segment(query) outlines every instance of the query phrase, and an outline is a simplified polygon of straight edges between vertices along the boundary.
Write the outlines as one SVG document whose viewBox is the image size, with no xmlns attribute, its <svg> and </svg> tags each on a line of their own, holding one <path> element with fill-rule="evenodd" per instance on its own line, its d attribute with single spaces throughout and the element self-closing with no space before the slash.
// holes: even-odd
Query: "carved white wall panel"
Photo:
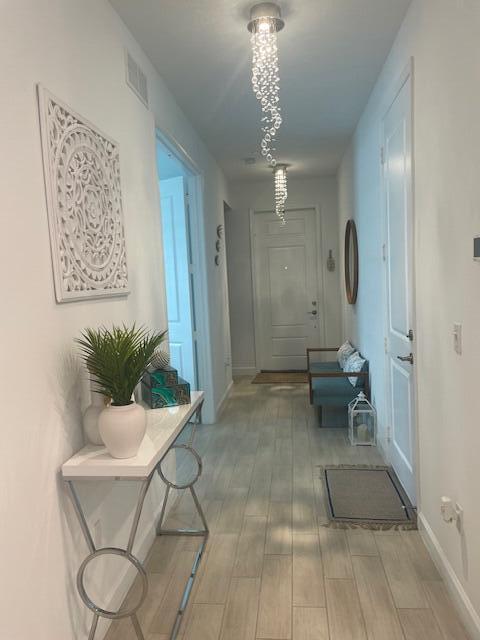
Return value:
<svg viewBox="0 0 480 640">
<path fill-rule="evenodd" d="M 39 87 L 39 100 L 43 155 L 52 258 L 57 302 L 63 302 L 79 299 L 128 294 L 128 278 L 120 182 L 119 153 L 117 144 L 43 88 Z"/>
</svg>

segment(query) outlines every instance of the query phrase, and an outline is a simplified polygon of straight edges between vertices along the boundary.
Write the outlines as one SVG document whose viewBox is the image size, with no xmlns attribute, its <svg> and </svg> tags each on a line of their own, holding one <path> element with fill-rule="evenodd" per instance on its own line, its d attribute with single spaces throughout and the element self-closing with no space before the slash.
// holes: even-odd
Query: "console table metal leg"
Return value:
<svg viewBox="0 0 480 640">
<path fill-rule="evenodd" d="M 139 623 L 137 615 L 135 613 L 131 615 L 131 620 L 138 639 L 139 640 L 145 640 L 144 637 L 141 627 Z"/>
<path fill-rule="evenodd" d="M 88 638 L 88 640 L 94 640 L 94 638 L 96 631 L 98 623 L 99 617 L 97 614 L 94 614 Z"/>
<path fill-rule="evenodd" d="M 142 481 L 141 487 L 133 520 L 128 542 L 127 549 L 126 548 L 127 553 L 131 553 L 133 548 L 138 528 L 138 526 L 144 503 L 146 495 L 150 485 L 153 474 L 153 472 L 148 479 Z"/>
<path fill-rule="evenodd" d="M 185 588 L 174 625 L 170 636 L 170 640 L 176 640 L 183 618 L 183 615 L 187 606 L 197 572 L 207 541 L 208 535 L 205 535 L 197 552 L 193 563 L 190 575 Z"/>
<path fill-rule="evenodd" d="M 173 445 L 170 449 L 179 448 L 184 449 L 191 453 L 197 464 L 198 469 L 195 477 L 188 483 L 182 486 L 174 484 L 166 478 L 162 471 L 160 462 L 148 478 L 142 480 L 126 549 L 111 547 L 97 548 L 92 536 L 79 499 L 72 480 L 64 480 L 89 551 L 89 553 L 82 562 L 77 573 L 77 588 L 80 596 L 85 605 L 92 611 L 93 617 L 88 639 L 94 640 L 100 617 L 115 620 L 128 617 L 130 618 L 138 640 L 145 640 L 138 618 L 136 613 L 145 600 L 148 590 L 148 582 L 146 573 L 142 563 L 132 553 L 145 500 L 153 475 L 157 471 L 164 482 L 166 486 L 157 532 L 158 535 L 185 535 L 202 537 L 202 541 L 195 557 L 187 584 L 185 588 L 170 639 L 175 640 L 179 630 L 183 614 L 186 608 L 197 570 L 205 548 L 209 533 L 206 518 L 197 495 L 193 486 L 201 475 L 202 469 L 202 462 L 200 457 L 192 446 L 197 424 L 201 423 L 201 414 L 202 404 L 195 413 L 196 422 L 192 423 L 192 431 L 186 444 Z M 117 611 L 110 611 L 102 608 L 94 603 L 87 594 L 84 584 L 84 576 L 86 568 L 90 561 L 101 555 L 119 555 L 131 563 L 136 569 L 141 579 L 142 590 L 137 602 L 125 608 L 121 608 Z M 197 511 L 202 522 L 203 529 L 162 529 L 165 516 L 169 493 L 172 488 L 181 489 L 189 489 Z"/>
<path fill-rule="evenodd" d="M 195 490 L 193 486 L 191 486 L 190 489 L 191 494 L 198 512 L 201 519 L 204 527 L 204 532 L 202 532 L 208 536 L 209 530 L 205 515 L 200 503 L 197 495 Z"/>
<path fill-rule="evenodd" d="M 192 589 L 199 565 L 205 549 L 209 534 L 207 521 L 194 487 L 202 472 L 202 461 L 198 453 L 192 446 L 195 434 L 197 424 L 201 422 L 201 405 L 196 413 L 196 422 L 192 422 L 192 429 L 190 435 L 186 444 L 176 444 L 172 445 L 171 449 L 182 449 L 191 454 L 197 465 L 197 472 L 191 481 L 182 485 L 168 480 L 161 467 L 161 461 L 157 467 L 157 471 L 166 486 L 166 490 L 162 506 L 159 522 L 157 528 L 157 535 L 182 536 L 193 536 L 201 538 L 201 542 L 195 557 L 188 580 L 183 593 L 181 602 L 178 610 L 176 619 L 170 636 L 170 640 L 176 640 Z M 203 529 L 190 528 L 180 529 L 165 529 L 163 526 L 170 489 L 184 490 L 188 489 L 192 497 L 195 507 L 203 525 Z"/>
<path fill-rule="evenodd" d="M 170 491 L 170 484 L 164 482 L 165 486 L 165 492 L 164 497 L 162 502 L 162 506 L 158 523 L 156 533 L 157 531 L 157 535 L 160 535 L 162 526 L 166 511 L 166 508 Z M 160 473 L 158 474 L 162 477 Z"/>
<path fill-rule="evenodd" d="M 91 534 L 79 499 L 72 481 L 66 481 L 66 485 L 70 495 L 81 529 L 90 552 L 82 562 L 77 574 L 77 588 L 83 602 L 93 613 L 93 618 L 89 634 L 89 640 L 94 640 L 99 618 L 102 617 L 113 620 L 130 617 L 134 629 L 138 640 L 145 640 L 136 613 L 145 600 L 148 590 L 148 582 L 145 570 L 139 559 L 134 556 L 132 552 L 145 499 L 153 474 L 142 481 L 126 550 L 114 547 L 106 547 L 97 549 Z M 95 604 L 87 594 L 84 584 L 84 576 L 86 568 L 90 561 L 101 555 L 119 555 L 129 561 L 136 569 L 141 579 L 142 587 L 141 594 L 137 602 L 132 605 L 117 611 L 109 611 Z"/>
<path fill-rule="evenodd" d="M 83 513 L 82 507 L 72 481 L 66 481 L 66 485 L 68 490 L 83 534 L 88 547 L 91 553 L 95 553 L 96 548 L 87 523 Z"/>
</svg>

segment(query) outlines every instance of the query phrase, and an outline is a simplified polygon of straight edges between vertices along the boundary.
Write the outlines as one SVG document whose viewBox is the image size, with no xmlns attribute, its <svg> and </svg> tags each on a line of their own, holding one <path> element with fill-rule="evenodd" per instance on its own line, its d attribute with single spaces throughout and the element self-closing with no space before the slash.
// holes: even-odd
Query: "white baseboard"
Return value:
<svg viewBox="0 0 480 640">
<path fill-rule="evenodd" d="M 257 374 L 258 370 L 256 367 L 233 367 L 232 372 L 233 377 L 246 376 L 253 376 Z"/>
<path fill-rule="evenodd" d="M 233 380 L 231 380 L 225 392 L 217 406 L 216 411 L 216 420 L 218 420 L 222 413 L 224 409 L 233 385 Z"/>
<path fill-rule="evenodd" d="M 390 464 L 388 457 L 388 441 L 386 437 L 385 438 L 382 431 L 377 434 L 377 448 L 386 465 L 387 464 Z"/>
<path fill-rule="evenodd" d="M 468 632 L 473 640 L 480 640 L 480 618 L 460 581 L 433 531 L 423 513 L 418 513 L 418 523 L 420 532 L 434 562 L 438 569 L 453 600 L 457 610 Z"/>
</svg>

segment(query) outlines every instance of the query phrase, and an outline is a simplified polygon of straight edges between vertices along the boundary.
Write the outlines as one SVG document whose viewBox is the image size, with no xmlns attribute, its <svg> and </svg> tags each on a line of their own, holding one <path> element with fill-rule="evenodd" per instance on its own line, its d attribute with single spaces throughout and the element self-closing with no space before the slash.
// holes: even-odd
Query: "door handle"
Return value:
<svg viewBox="0 0 480 640">
<path fill-rule="evenodd" d="M 309 313 L 314 316 L 317 315 L 318 311 L 317 313 L 317 310 L 313 310 L 310 312 Z"/>
<path fill-rule="evenodd" d="M 401 361 L 405 362 L 409 362 L 412 366 L 414 363 L 414 357 L 412 353 L 411 353 L 407 356 L 397 356 L 397 358 Z"/>
</svg>

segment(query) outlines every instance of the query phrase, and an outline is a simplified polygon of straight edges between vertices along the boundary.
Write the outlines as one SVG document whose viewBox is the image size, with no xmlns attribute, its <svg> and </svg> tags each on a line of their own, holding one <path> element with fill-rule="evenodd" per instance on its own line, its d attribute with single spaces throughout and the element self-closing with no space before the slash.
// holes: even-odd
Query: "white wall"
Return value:
<svg viewBox="0 0 480 640">
<path fill-rule="evenodd" d="M 342 236 L 344 222 L 349 216 L 356 219 L 359 235 L 360 259 L 360 288 L 356 308 L 345 308 L 344 325 L 372 362 L 374 392 L 379 404 L 384 396 L 382 343 L 383 325 L 381 244 L 380 167 L 379 157 L 381 120 L 392 87 L 412 56 L 414 60 L 414 124 L 417 345 L 420 517 L 428 541 L 460 605 L 473 637 L 480 638 L 480 549 L 478 542 L 480 523 L 480 505 L 478 499 L 478 457 L 480 449 L 480 431 L 478 427 L 478 377 L 480 301 L 480 265 L 472 260 L 472 238 L 480 229 L 480 191 L 478 150 L 480 146 L 480 89 L 480 50 L 477 43 L 480 26 L 480 4 L 475 0 L 414 0 L 339 170 L 339 202 Z M 440 519 L 439 499 L 443 495 L 449 495 L 463 506 L 465 515 L 463 535 Z M 453 351 L 452 326 L 455 321 L 463 323 L 463 354 L 459 356 Z"/>
<path fill-rule="evenodd" d="M 360 125 L 355 135 L 355 142 L 350 145 L 342 161 L 338 174 L 338 191 L 341 298 L 342 304 L 342 330 L 344 338 L 349 339 L 369 361 L 372 400 L 378 412 L 378 427 L 379 445 L 385 448 L 386 426 L 386 406 L 384 334 L 385 321 L 382 310 L 384 281 L 384 265 L 382 257 L 383 229 L 381 222 L 380 196 L 379 125 L 374 124 L 374 134 L 368 129 L 370 135 L 362 135 L 362 129 Z M 356 305 L 350 305 L 347 300 L 345 290 L 344 265 L 344 241 L 346 222 L 353 217 L 356 222 L 359 250 L 359 285 Z"/>
<path fill-rule="evenodd" d="M 249 209 L 260 211 L 273 210 L 273 180 L 271 181 L 234 183 L 230 185 L 230 203 L 232 210 L 226 215 L 226 234 L 230 307 L 230 316 L 233 370 L 235 374 L 248 373 L 255 368 L 255 357 L 252 280 Z M 321 215 L 325 293 L 325 310 L 326 342 L 330 345 L 336 346 L 341 336 L 339 330 L 341 313 L 340 309 L 337 206 L 337 184 L 334 176 L 308 179 L 289 179 L 287 208 L 295 209 L 319 206 Z M 328 249 L 332 249 L 336 262 L 336 272 L 328 272 L 325 267 Z"/>
<path fill-rule="evenodd" d="M 166 326 L 154 136 L 155 124 L 181 142 L 198 164 L 204 176 L 208 272 L 212 285 L 208 293 L 212 321 L 211 336 L 217 336 L 224 318 L 215 284 L 222 275 L 213 269 L 214 229 L 222 215 L 226 189 L 223 175 L 140 50 L 108 3 L 102 0 L 25 0 L 2 4 L 0 47 L 3 61 L 0 126 L 2 143 L 0 182 L 2 231 L 0 235 L 1 287 L 1 386 L 3 399 L 0 540 L 3 553 L 0 575 L 0 637 L 6 640 L 78 640 L 86 638 L 90 618 L 75 592 L 75 573 L 86 549 L 59 480 L 59 465 L 82 446 L 81 410 L 88 402 L 87 384 L 74 356 L 73 339 L 84 326 L 137 321 L 157 330 Z M 56 305 L 54 296 L 35 87 L 38 81 L 119 142 L 131 296 L 127 298 Z M 126 539 L 125 519 L 131 516 L 137 489 L 132 483 L 114 490 L 107 484 L 91 484 L 82 489 L 91 521 L 101 520 L 102 544 L 125 545 Z M 153 117 L 125 84 L 124 54 L 126 44 L 148 74 Z M 212 350 L 211 412 L 225 391 L 224 343 L 215 341 Z M 146 551 L 152 533 L 143 525 L 141 529 L 142 553 Z M 93 592 L 104 589 L 108 574 L 98 580 Z M 145 513 L 150 518 L 154 507 L 152 495 Z"/>
</svg>

